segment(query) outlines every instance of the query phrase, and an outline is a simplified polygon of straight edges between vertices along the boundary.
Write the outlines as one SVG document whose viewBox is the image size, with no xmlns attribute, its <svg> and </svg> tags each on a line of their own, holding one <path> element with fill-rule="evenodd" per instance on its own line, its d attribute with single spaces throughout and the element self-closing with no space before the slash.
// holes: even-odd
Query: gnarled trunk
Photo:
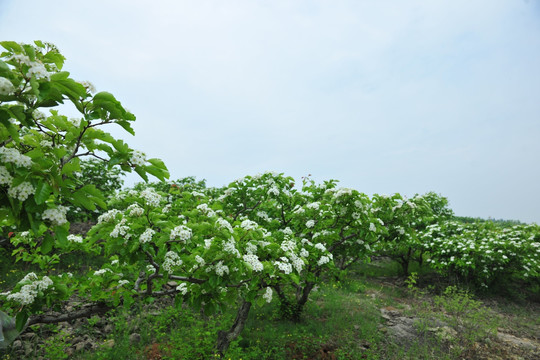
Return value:
<svg viewBox="0 0 540 360">
<path fill-rule="evenodd" d="M 228 331 L 219 331 L 218 334 L 217 347 L 217 351 L 220 357 L 223 357 L 232 341 L 239 336 L 243 329 L 247 320 L 251 306 L 251 302 L 243 301 L 237 313 L 236 319 L 231 327 Z"/>
</svg>

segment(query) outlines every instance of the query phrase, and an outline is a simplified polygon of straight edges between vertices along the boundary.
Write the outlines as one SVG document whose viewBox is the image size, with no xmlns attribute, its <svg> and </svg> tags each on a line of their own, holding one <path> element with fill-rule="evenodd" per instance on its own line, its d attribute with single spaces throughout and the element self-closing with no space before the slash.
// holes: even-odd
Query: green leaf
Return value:
<svg viewBox="0 0 540 360">
<path fill-rule="evenodd" d="M 79 158 L 74 158 L 69 162 L 64 165 L 62 169 L 62 174 L 65 175 L 70 175 L 74 172 L 79 171 L 81 170 Z"/>
<path fill-rule="evenodd" d="M 19 138 L 19 132 L 16 127 L 12 124 L 8 120 L 4 118 L 4 115 L 9 113 L 4 111 L 0 107 L 0 124 L 2 124 L 7 130 L 10 135 L 14 140 L 18 140 Z"/>
<path fill-rule="evenodd" d="M 50 51 L 51 52 L 49 52 L 43 56 L 43 62 L 48 63 L 54 63 L 60 71 L 61 68 L 62 69 L 65 59 L 65 57 L 59 53 Z"/>
<path fill-rule="evenodd" d="M 56 226 L 54 230 L 56 237 L 58 240 L 59 244 L 63 247 L 67 246 L 68 244 L 67 235 L 68 237 L 69 233 L 68 228 L 67 230 L 65 226 Z"/>
<path fill-rule="evenodd" d="M 52 191 L 52 187 L 46 182 L 44 181 L 40 181 L 37 186 L 36 189 L 34 198 L 35 202 L 39 205 L 44 203 L 49 197 Z"/>
<path fill-rule="evenodd" d="M 148 176 L 146 174 L 145 170 L 139 166 L 138 165 L 135 169 L 135 170 L 140 177 L 147 182 L 148 182 Z"/>
<path fill-rule="evenodd" d="M 36 56 L 34 47 L 30 45 L 24 44 L 23 47 L 27 55 L 31 61 L 35 61 Z"/>
<path fill-rule="evenodd" d="M 10 51 L 17 53 L 21 53 L 22 52 L 22 48 L 21 47 L 17 42 L 11 41 L 2 41 L 0 44 L 3 47 L 7 50 Z"/>
<path fill-rule="evenodd" d="M 92 211 L 96 209 L 95 204 L 93 201 L 88 198 L 86 193 L 83 191 L 79 190 L 72 194 L 72 203 L 77 206 L 86 208 L 88 210 L 92 210 Z"/>
<path fill-rule="evenodd" d="M 29 317 L 29 314 L 25 311 L 20 311 L 16 316 L 16 330 L 20 332 L 22 332 L 24 329 L 26 324 Z"/>
<path fill-rule="evenodd" d="M 11 70 L 10 69 L 6 63 L 4 61 L 0 60 L 0 75 L 3 77 L 7 78 L 11 78 L 12 76 Z"/>
<path fill-rule="evenodd" d="M 170 177 L 168 171 L 162 169 L 154 166 L 144 166 L 145 171 L 150 174 L 154 176 L 160 180 L 164 180 Z"/>
<path fill-rule="evenodd" d="M 85 87 L 81 84 L 77 82 L 72 79 L 67 79 L 65 80 L 60 80 L 56 81 L 53 85 L 57 88 L 61 90 L 64 94 L 73 99 L 77 99 L 86 96 L 86 91 Z"/>
<path fill-rule="evenodd" d="M 44 236 L 44 238 L 41 246 L 41 250 L 42 254 L 47 254 L 52 250 L 54 243 L 54 239 L 49 233 L 45 233 Z"/>
<path fill-rule="evenodd" d="M 110 119 L 123 119 L 127 112 L 122 106 L 120 102 L 110 93 L 106 92 L 100 92 L 95 95 L 93 101 L 94 106 L 102 109 L 108 112 Z"/>
<path fill-rule="evenodd" d="M 119 125 L 125 130 L 131 134 L 131 135 L 135 135 L 135 133 L 130 123 L 124 120 L 120 120 L 116 122 Z"/>
</svg>

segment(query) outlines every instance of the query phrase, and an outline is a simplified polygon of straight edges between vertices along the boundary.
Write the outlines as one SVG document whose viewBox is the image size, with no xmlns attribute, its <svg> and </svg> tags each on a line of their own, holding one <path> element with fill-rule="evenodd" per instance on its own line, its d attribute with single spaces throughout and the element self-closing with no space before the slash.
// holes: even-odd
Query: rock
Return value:
<svg viewBox="0 0 540 360">
<path fill-rule="evenodd" d="M 66 354 L 70 359 L 73 354 L 74 354 L 75 350 L 73 347 L 69 347 L 64 350 Z"/>
<path fill-rule="evenodd" d="M 433 332 L 438 335 L 440 339 L 444 340 L 449 341 L 453 340 L 457 335 L 457 331 L 447 326 L 440 326 L 442 327 L 428 328 L 429 331 Z"/>
<path fill-rule="evenodd" d="M 115 343 L 114 339 L 108 339 L 110 340 L 106 340 L 103 344 L 103 346 L 109 348 L 113 348 L 115 344 Z"/>
<path fill-rule="evenodd" d="M 141 335 L 137 333 L 132 333 L 129 337 L 130 343 L 133 344 L 137 343 L 141 341 Z"/>
<path fill-rule="evenodd" d="M 418 335 L 414 326 L 414 320 L 406 318 L 399 318 L 399 320 L 395 322 L 395 324 L 387 327 L 389 335 L 393 338 L 395 343 L 404 346 L 409 346 L 417 340 Z"/>
<path fill-rule="evenodd" d="M 540 350 L 540 344 L 537 342 L 533 340 L 525 338 L 519 338 L 513 335 L 499 332 L 497 335 L 498 339 L 502 341 L 523 349 L 528 350 Z"/>
<path fill-rule="evenodd" d="M 21 335 L 21 338 L 27 341 L 30 340 L 31 340 L 36 337 L 36 334 L 32 332 L 27 332 L 29 333 L 25 333 Z"/>
<path fill-rule="evenodd" d="M 385 331 L 381 329 L 381 331 L 386 332 L 393 340 L 397 344 L 406 348 L 407 348 L 414 343 L 418 336 L 417 330 L 414 325 L 416 320 L 402 315 L 395 307 L 388 306 L 380 309 L 382 317 L 386 320 L 386 324 Z"/>
<path fill-rule="evenodd" d="M 25 343 L 23 344 L 24 348 L 24 352 L 26 357 L 29 357 L 34 351 L 34 350 L 32 345 L 28 343 Z"/>
</svg>

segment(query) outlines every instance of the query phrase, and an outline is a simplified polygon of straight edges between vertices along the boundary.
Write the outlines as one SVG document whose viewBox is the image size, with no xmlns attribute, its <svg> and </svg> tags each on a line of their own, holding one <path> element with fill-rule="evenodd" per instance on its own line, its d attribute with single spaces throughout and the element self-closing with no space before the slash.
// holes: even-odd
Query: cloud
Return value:
<svg viewBox="0 0 540 360">
<path fill-rule="evenodd" d="M 68 59 L 66 67 L 76 78 L 92 80 L 99 90 L 111 91 L 138 116 L 135 139 L 125 136 L 132 145 L 166 161 L 175 177 L 194 175 L 207 179 L 210 185 L 222 185 L 238 177 L 266 169 L 280 171 L 298 177 L 311 173 L 320 180 L 333 178 L 367 193 L 420 192 L 435 190 L 449 197 L 458 214 L 512 218 L 540 222 L 540 193 L 536 183 L 540 170 L 532 165 L 540 152 L 537 95 L 540 91 L 538 2 L 478 1 L 429 2 L 414 0 L 406 2 L 310 1 L 289 2 L 215 1 L 97 1 L 86 3 L 67 1 L 13 1 L 1 5 L 0 32 L 21 42 L 38 38 L 57 43 Z"/>
</svg>

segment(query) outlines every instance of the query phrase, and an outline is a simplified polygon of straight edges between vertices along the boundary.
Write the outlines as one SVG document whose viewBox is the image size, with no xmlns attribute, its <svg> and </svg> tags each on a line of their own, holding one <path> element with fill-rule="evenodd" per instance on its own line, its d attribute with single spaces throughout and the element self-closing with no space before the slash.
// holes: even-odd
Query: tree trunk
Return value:
<svg viewBox="0 0 540 360">
<path fill-rule="evenodd" d="M 220 357 L 223 357 L 232 341 L 239 336 L 243 329 L 247 320 L 251 306 L 251 302 L 243 301 L 239 309 L 238 310 L 236 318 L 231 328 L 227 331 L 219 331 L 218 334 L 217 347 L 217 351 Z"/>
</svg>

